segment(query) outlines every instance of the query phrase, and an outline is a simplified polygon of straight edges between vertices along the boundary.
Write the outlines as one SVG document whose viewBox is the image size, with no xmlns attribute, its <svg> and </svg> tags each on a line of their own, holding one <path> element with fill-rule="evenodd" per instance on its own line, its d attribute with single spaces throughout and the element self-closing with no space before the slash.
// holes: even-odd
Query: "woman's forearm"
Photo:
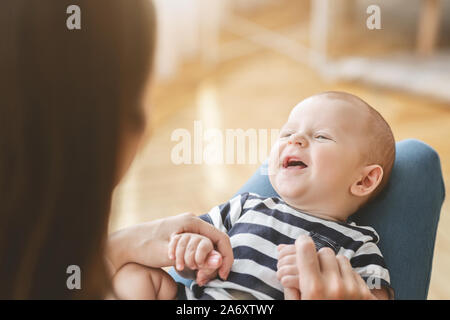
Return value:
<svg viewBox="0 0 450 320">
<path fill-rule="evenodd" d="M 128 263 L 137 263 L 149 267 L 159 268 L 173 265 L 173 261 L 168 258 L 168 250 L 169 236 L 163 232 L 166 228 L 164 219 L 136 225 L 120 230 L 110 235 L 107 244 L 106 255 L 106 259 L 113 276 L 122 266 Z"/>
<path fill-rule="evenodd" d="M 118 231 L 110 235 L 107 242 L 105 260 L 113 277 L 122 266 L 128 263 L 135 263 L 154 268 L 168 267 L 174 265 L 174 260 L 170 260 L 168 254 L 168 247 L 171 235 L 188 232 L 189 233 L 197 233 L 209 238 L 223 257 L 223 263 L 219 270 L 219 274 L 222 279 L 226 279 L 230 271 L 233 261 L 233 254 L 228 235 L 218 230 L 213 226 L 202 220 L 190 213 L 185 213 L 176 216 L 140 224 L 129 227 Z"/>
</svg>

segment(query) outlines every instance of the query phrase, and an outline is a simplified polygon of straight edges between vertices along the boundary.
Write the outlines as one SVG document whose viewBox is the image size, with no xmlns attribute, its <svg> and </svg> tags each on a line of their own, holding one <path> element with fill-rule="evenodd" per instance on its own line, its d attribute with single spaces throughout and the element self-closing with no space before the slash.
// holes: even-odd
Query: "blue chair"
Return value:
<svg viewBox="0 0 450 320">
<path fill-rule="evenodd" d="M 431 272 L 436 233 L 441 209 L 445 194 L 439 157 L 437 153 L 429 146 L 413 138 L 396 143 L 397 154 L 390 181 L 384 191 L 371 203 L 354 214 L 350 219 L 361 225 L 373 226 L 380 236 L 379 246 L 385 258 L 386 263 L 390 271 L 391 283 L 395 291 L 395 299 L 418 299 L 423 300 L 427 298 Z M 268 197 L 277 196 L 268 179 L 268 175 L 260 174 L 267 169 L 267 164 L 263 164 L 260 168 L 237 193 L 252 192 Z M 178 281 L 187 282 L 179 277 L 173 269 L 169 273 Z"/>
</svg>

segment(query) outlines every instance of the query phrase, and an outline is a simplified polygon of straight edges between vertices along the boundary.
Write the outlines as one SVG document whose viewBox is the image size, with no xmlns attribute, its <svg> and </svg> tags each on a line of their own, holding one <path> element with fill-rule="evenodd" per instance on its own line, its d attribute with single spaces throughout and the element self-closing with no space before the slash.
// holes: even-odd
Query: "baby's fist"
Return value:
<svg viewBox="0 0 450 320">
<path fill-rule="evenodd" d="M 299 281 L 298 270 L 296 262 L 296 250 L 295 245 L 280 245 L 277 247 L 278 253 L 277 274 L 277 278 L 280 282 L 284 288 L 292 288 L 299 289 Z"/>
<path fill-rule="evenodd" d="M 182 234 L 176 234 L 172 236 L 168 248 L 168 254 L 170 259 L 175 260 L 175 265 L 176 269 L 182 276 L 190 278 L 196 278 L 196 280 L 199 285 L 203 285 L 217 276 L 217 270 L 222 266 L 222 257 L 220 253 L 214 250 L 214 246 L 210 239 L 198 234 L 184 233 Z M 194 270 L 198 271 L 195 274 Z M 184 270 L 185 268 L 189 270 Z"/>
</svg>

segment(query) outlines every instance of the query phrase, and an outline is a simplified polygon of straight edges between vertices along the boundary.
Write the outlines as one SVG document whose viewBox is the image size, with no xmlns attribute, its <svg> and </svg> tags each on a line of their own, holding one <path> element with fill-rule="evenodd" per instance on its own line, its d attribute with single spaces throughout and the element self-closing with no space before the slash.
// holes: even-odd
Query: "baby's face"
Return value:
<svg viewBox="0 0 450 320">
<path fill-rule="evenodd" d="M 362 153 L 365 147 L 364 137 L 367 115 L 365 109 L 356 107 L 350 102 L 329 98 L 325 96 L 314 96 L 303 101 L 293 109 L 286 123 L 281 130 L 280 135 L 271 152 L 269 163 L 269 177 L 273 187 L 288 204 L 301 208 L 312 208 L 316 210 L 318 205 L 327 205 L 332 206 L 343 198 L 348 196 L 350 186 L 355 180 L 364 164 L 362 160 Z"/>
</svg>

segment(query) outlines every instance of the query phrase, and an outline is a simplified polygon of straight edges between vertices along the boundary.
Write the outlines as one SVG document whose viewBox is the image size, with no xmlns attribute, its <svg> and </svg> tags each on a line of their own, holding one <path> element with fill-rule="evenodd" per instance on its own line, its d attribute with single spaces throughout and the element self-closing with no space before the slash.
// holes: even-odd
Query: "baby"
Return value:
<svg viewBox="0 0 450 320">
<path fill-rule="evenodd" d="M 377 195 L 387 183 L 395 159 L 395 141 L 389 126 L 379 113 L 358 97 L 342 92 L 326 92 L 308 98 L 301 102 L 293 109 L 276 142 L 272 149 L 269 160 L 269 180 L 280 197 L 267 198 L 251 193 L 240 194 L 226 203 L 216 207 L 201 218 L 229 235 L 235 258 L 227 280 L 217 279 L 217 271 L 221 264 L 221 256 L 214 248 L 210 240 L 200 235 L 192 234 L 179 234 L 173 236 L 169 245 L 169 256 L 175 263 L 176 270 L 183 276 L 196 278 L 189 287 L 179 284 L 177 289 L 173 284 L 170 290 L 177 290 L 177 299 L 282 299 L 299 288 L 297 283 L 284 288 L 282 278 L 290 273 L 295 276 L 295 259 L 289 259 L 288 248 L 302 235 L 308 235 L 313 239 L 317 250 L 327 247 L 349 259 L 352 266 L 378 297 L 392 297 L 389 274 L 381 253 L 376 244 L 380 240 L 375 230 L 369 227 L 362 227 L 348 221 L 349 217 Z"/>
</svg>

